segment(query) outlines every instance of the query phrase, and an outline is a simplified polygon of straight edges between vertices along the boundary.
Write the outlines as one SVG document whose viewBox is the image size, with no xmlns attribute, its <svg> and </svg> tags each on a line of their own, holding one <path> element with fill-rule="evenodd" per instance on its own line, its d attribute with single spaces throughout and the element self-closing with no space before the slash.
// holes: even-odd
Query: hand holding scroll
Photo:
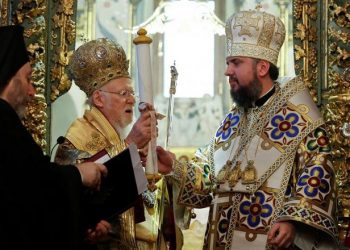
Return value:
<svg viewBox="0 0 350 250">
<path fill-rule="evenodd" d="M 153 106 L 149 104 L 145 103 L 144 104 L 142 110 L 140 109 L 141 114 L 140 116 L 133 126 L 132 129 L 128 135 L 125 140 L 128 144 L 135 143 L 138 149 L 142 149 L 143 148 L 148 144 L 151 139 L 152 133 L 152 129 L 151 124 L 155 122 L 156 123 L 155 117 L 154 113 L 155 113 Z"/>
</svg>

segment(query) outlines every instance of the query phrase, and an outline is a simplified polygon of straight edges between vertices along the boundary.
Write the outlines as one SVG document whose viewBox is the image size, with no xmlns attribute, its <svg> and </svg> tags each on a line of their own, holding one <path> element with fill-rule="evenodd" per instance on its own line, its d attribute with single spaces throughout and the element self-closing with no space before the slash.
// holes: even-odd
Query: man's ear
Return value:
<svg viewBox="0 0 350 250">
<path fill-rule="evenodd" d="M 264 60 L 259 60 L 259 62 L 257 64 L 257 75 L 261 77 L 264 77 L 269 74 L 270 63 L 268 61 Z"/>
<path fill-rule="evenodd" d="M 92 95 L 91 97 L 91 101 L 93 105 L 99 108 L 102 108 L 103 106 L 103 100 L 104 96 L 102 95 L 100 91 L 96 90 L 95 90 Z"/>
</svg>

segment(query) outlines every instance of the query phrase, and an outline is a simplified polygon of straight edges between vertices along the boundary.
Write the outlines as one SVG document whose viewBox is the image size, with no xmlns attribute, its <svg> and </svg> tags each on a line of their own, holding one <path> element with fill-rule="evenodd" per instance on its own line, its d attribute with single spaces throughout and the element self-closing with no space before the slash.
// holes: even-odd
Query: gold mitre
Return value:
<svg viewBox="0 0 350 250">
<path fill-rule="evenodd" d="M 118 44 L 107 38 L 100 38 L 88 42 L 79 47 L 73 54 L 68 66 L 68 72 L 71 79 L 75 81 L 76 85 L 88 95 L 86 96 L 91 96 L 93 92 L 101 87 L 109 81 L 113 79 L 122 78 L 130 78 L 130 75 L 128 71 L 129 62 L 126 58 L 126 55 L 123 48 Z"/>
<path fill-rule="evenodd" d="M 226 23 L 226 34 L 227 56 L 238 56 L 249 57 L 266 60 L 277 66 L 278 55 L 285 38 L 285 27 L 281 20 L 277 17 L 268 13 L 257 10 L 250 10 L 248 11 L 241 11 L 230 16 Z"/>
</svg>

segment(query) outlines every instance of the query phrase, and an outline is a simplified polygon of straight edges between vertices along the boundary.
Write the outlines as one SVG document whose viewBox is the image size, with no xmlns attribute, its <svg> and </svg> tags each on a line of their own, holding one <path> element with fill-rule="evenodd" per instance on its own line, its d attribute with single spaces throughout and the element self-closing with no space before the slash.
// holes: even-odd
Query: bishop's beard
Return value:
<svg viewBox="0 0 350 250">
<path fill-rule="evenodd" d="M 256 76 L 255 76 L 253 80 L 246 86 L 242 86 L 240 85 L 239 89 L 235 92 L 232 88 L 230 91 L 231 96 L 233 100 L 238 106 L 243 108 L 246 109 L 254 107 L 255 102 L 259 99 L 262 89 L 262 85 L 260 81 L 258 80 Z"/>
<path fill-rule="evenodd" d="M 113 126 L 117 132 L 120 137 L 121 140 L 123 140 L 127 137 L 131 130 L 133 125 L 132 121 L 131 123 L 130 123 L 124 127 L 120 126 L 120 125 L 115 123 Z"/>
</svg>

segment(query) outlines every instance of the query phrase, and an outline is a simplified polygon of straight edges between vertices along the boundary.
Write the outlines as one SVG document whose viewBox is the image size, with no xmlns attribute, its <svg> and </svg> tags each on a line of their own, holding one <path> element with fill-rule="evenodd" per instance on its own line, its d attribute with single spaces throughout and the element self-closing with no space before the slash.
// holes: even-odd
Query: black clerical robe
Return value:
<svg viewBox="0 0 350 250">
<path fill-rule="evenodd" d="M 0 249 L 57 250 L 79 249 L 84 231 L 80 214 L 82 210 L 80 205 L 82 186 L 81 177 L 77 168 L 73 166 L 61 166 L 50 162 L 49 157 L 45 156 L 30 134 L 22 124 L 16 113 L 6 101 L 0 99 Z"/>
</svg>

